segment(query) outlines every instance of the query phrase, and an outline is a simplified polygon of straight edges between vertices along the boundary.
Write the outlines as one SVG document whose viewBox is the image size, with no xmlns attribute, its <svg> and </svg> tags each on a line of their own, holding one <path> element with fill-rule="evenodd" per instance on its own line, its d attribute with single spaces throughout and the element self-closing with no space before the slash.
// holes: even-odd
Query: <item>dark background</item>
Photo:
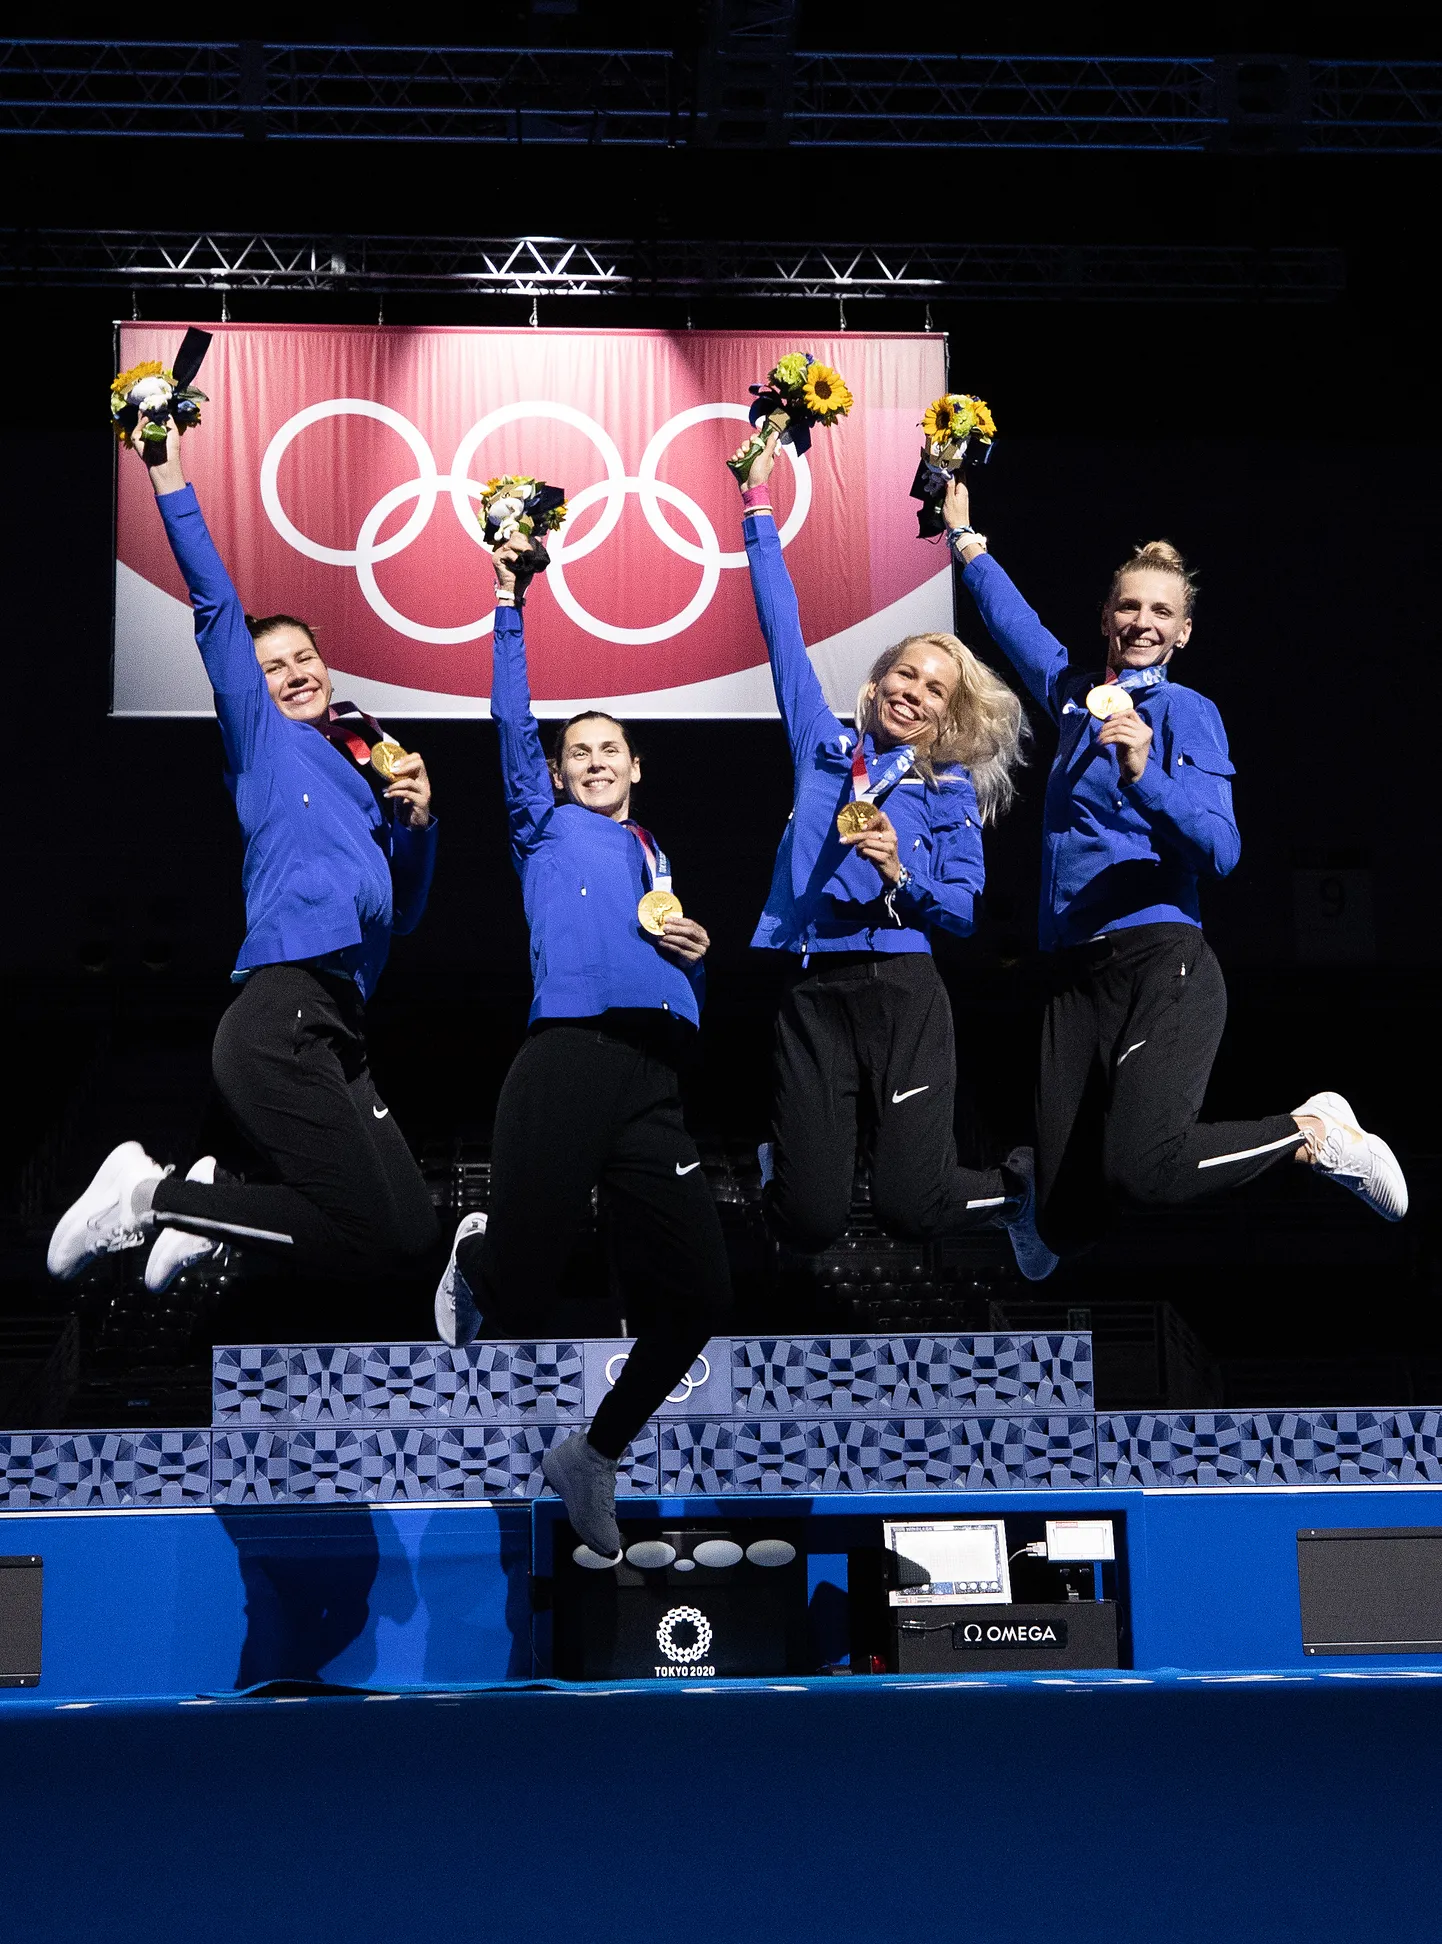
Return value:
<svg viewBox="0 0 1442 1944">
<path fill-rule="evenodd" d="M 1293 1168 L 1235 1197 L 1142 1223 L 1046 1288 L 1059 1303 L 1165 1297 L 1228 1365 L 1270 1360 L 1268 1402 L 1401 1402 L 1442 1397 L 1442 1334 L 1436 1322 L 1435 927 L 1438 379 L 1431 288 L 1435 158 L 977 152 L 737 154 L 134 141 L 6 137 L 1 143 L 14 220 L 30 225 L 565 235 L 1334 244 L 1346 253 L 1346 291 L 1326 305 L 937 302 L 929 322 L 949 335 L 952 383 L 991 400 L 1001 440 L 974 502 L 997 555 L 1080 661 L 1093 659 L 1099 597 L 1132 542 L 1164 533 L 1197 565 L 1204 590 L 1181 676 L 1219 703 L 1231 740 L 1244 856 L 1233 878 L 1206 891 L 1205 925 L 1229 975 L 1234 1013 L 1208 1105 L 1217 1116 L 1283 1111 L 1318 1087 L 1336 1087 L 1396 1146 L 1413 1182 L 1413 1214 L 1395 1231 Z M 138 1136 L 183 1165 L 203 1097 L 208 1045 L 243 928 L 237 836 L 211 725 L 107 720 L 113 444 L 102 413 L 117 293 L 10 288 L 0 293 L 10 397 L 3 438 L 5 745 L 10 757 L 0 969 L 10 1110 L 2 1134 L 8 1233 L 0 1310 L 55 1305 L 39 1274 L 44 1234 L 113 1138 Z M 421 932 L 398 943 L 372 1014 L 378 1079 L 417 1146 L 485 1138 L 496 1087 L 523 1029 L 529 987 L 519 893 L 509 869 L 491 727 L 438 723 L 408 733 L 428 758 L 445 832 L 435 891 Z M 774 968 L 747 949 L 791 791 L 779 725 L 643 724 L 644 805 L 715 942 L 692 1120 L 707 1141 L 751 1145 L 764 1132 Z M 989 896 L 977 939 L 941 951 L 977 1101 L 963 1144 L 1026 1139 L 1041 982 L 1034 947 L 1040 793 L 1054 742 L 1043 721 L 1019 806 L 988 842 Z M 963 40 L 955 11 L 907 21 L 905 39 L 931 49 L 1436 54 L 1442 34 L 1413 7 L 1311 8 L 1302 42 L 1292 10 L 1180 7 L 1158 21 L 1041 9 Z M 694 8 L 590 6 L 569 14 L 491 8 L 485 41 L 685 46 L 698 30 Z M 390 296 L 386 323 L 524 323 L 530 300 Z M 689 307 L 695 326 L 836 327 L 836 304 L 706 302 Z M 397 39 L 361 10 L 246 15 L 250 36 Z M 540 324 L 686 326 L 682 305 L 540 300 Z M 373 299 L 229 296 L 233 319 L 375 320 Z M 806 8 L 801 46 L 887 46 L 820 8 Z M 921 304 L 847 301 L 851 328 L 921 328 Z M 140 314 L 214 318 L 218 299 L 156 293 Z M 416 1291 L 382 1329 L 429 1333 Z M 407 40 L 457 37 L 438 11 L 408 21 Z M 990 645 L 959 589 L 959 632 L 984 654 Z M 90 33 L 94 23 L 62 8 L 44 31 Z M 364 1333 L 342 1306 L 328 1328 L 340 1338 Z M 725 816 L 742 777 L 748 813 Z"/>
</svg>

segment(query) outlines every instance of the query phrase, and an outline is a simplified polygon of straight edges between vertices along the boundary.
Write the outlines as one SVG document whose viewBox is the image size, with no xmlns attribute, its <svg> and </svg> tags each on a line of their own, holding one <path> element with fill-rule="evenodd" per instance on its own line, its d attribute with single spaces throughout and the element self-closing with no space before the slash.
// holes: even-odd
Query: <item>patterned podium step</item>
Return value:
<svg viewBox="0 0 1442 1944">
<path fill-rule="evenodd" d="M 728 1421 L 756 1417 L 856 1418 L 935 1413 L 1090 1411 L 1094 1408 L 1091 1339 L 1086 1333 L 1027 1334 L 715 1338 L 662 1408 L 662 1416 Z M 589 1421 L 627 1359 L 628 1340 L 477 1343 L 457 1351 L 435 1344 L 221 1347 L 214 1352 L 214 1426 L 402 1422 L 568 1424 Z"/>
<path fill-rule="evenodd" d="M 1442 1410 L 1096 1412 L 1090 1336 L 1083 1333 L 715 1338 L 627 1454 L 619 1487 L 625 1495 L 732 1496 L 1295 1485 L 1371 1486 L 1442 1483 Z M 228 1346 L 215 1351 L 211 1429 L 0 1433 L 0 1509 L 527 1500 L 541 1492 L 544 1451 L 590 1419 L 630 1351 L 625 1340 L 480 1343 L 458 1351 L 434 1344 Z"/>
</svg>

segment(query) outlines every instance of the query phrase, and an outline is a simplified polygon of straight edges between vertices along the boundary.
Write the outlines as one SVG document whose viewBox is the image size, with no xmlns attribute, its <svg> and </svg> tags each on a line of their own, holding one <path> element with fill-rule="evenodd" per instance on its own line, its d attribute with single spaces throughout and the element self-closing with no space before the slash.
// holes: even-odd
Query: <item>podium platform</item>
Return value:
<svg viewBox="0 0 1442 1944">
<path fill-rule="evenodd" d="M 241 1346 L 215 1352 L 213 1425 L 189 1430 L 0 1433 L 0 1555 L 43 1574 L 43 1665 L 35 1686 L 0 1688 L 0 1847 L 28 1865 L 7 1876 L 5 1944 L 68 1944 L 97 1937 L 395 1939 L 425 1925 L 457 1939 L 587 1932 L 603 1939 L 895 1939 L 923 1927 L 951 1937 L 1189 1944 L 1315 1936 L 1403 1944 L 1435 1936 L 1436 1742 L 1442 1722 L 1442 1643 L 1362 1653 L 1306 1638 L 1299 1549 L 1311 1535 L 1428 1548 L 1442 1531 L 1441 1413 L 1422 1411 L 1098 1412 L 1086 1333 L 723 1339 L 712 1343 L 627 1461 L 622 1519 L 802 1525 L 815 1664 L 830 1658 L 854 1540 L 888 1517 L 1002 1516 L 1011 1537 L 1061 1517 L 1111 1520 L 1123 1664 L 1117 1670 L 573 1683 L 548 1679 L 545 1599 L 561 1507 L 540 1489 L 540 1454 L 592 1412 L 629 1348 L 624 1342 Z"/>
</svg>

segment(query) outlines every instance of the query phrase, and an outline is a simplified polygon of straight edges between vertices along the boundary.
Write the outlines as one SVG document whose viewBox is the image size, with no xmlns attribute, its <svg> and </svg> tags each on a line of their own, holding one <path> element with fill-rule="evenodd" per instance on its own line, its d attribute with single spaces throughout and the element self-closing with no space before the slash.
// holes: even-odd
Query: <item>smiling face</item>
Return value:
<svg viewBox="0 0 1442 1944">
<path fill-rule="evenodd" d="M 873 738 L 879 748 L 910 743 L 924 749 L 933 742 L 943 727 L 961 675 L 954 660 L 942 650 L 922 642 L 905 645 L 893 663 L 870 689 Z"/>
<path fill-rule="evenodd" d="M 292 721 L 315 724 L 325 719 L 333 694 L 330 673 L 307 631 L 288 623 L 268 629 L 255 641 L 255 651 L 271 696 L 281 713 Z"/>
<path fill-rule="evenodd" d="M 1190 638 L 1192 623 L 1187 611 L 1186 587 L 1178 575 L 1161 568 L 1144 567 L 1121 572 L 1103 611 L 1102 630 L 1107 643 L 1107 667 L 1116 671 L 1164 664 Z"/>
<path fill-rule="evenodd" d="M 641 780 L 640 761 L 633 756 L 621 726 L 607 715 L 587 716 L 569 725 L 560 751 L 551 768 L 556 785 L 570 802 L 620 822 L 628 819 L 630 789 Z"/>
</svg>

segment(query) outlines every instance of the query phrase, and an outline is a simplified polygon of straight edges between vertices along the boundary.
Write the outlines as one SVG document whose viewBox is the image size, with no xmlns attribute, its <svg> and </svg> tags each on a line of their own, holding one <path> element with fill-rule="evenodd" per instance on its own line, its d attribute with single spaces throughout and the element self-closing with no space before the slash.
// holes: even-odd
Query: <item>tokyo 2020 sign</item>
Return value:
<svg viewBox="0 0 1442 1944">
<path fill-rule="evenodd" d="M 929 334 L 793 334 L 219 325 L 199 382 L 212 401 L 182 450 L 214 537 L 249 611 L 295 613 L 311 622 L 347 697 L 388 717 L 487 716 L 494 581 L 474 515 L 481 485 L 499 472 L 531 473 L 567 489 L 571 518 L 550 544 L 552 568 L 531 590 L 525 618 L 537 712 L 558 716 L 595 701 L 645 717 L 767 717 L 775 712 L 741 544 L 740 500 L 724 459 L 745 438 L 748 391 L 786 351 L 802 348 L 841 370 L 857 399 L 850 417 L 777 465 L 772 495 L 808 641 L 834 706 L 849 708 L 860 676 L 881 649 L 911 631 L 952 626 L 951 577 L 944 550 L 917 540 L 911 485 L 925 404 L 945 389 L 945 342 Z M 212 712 L 187 601 L 138 462 L 119 455 L 113 708 L 118 715 L 192 715 Z M 120 366 L 173 356 L 184 325 L 136 324 L 120 328 Z"/>
</svg>

